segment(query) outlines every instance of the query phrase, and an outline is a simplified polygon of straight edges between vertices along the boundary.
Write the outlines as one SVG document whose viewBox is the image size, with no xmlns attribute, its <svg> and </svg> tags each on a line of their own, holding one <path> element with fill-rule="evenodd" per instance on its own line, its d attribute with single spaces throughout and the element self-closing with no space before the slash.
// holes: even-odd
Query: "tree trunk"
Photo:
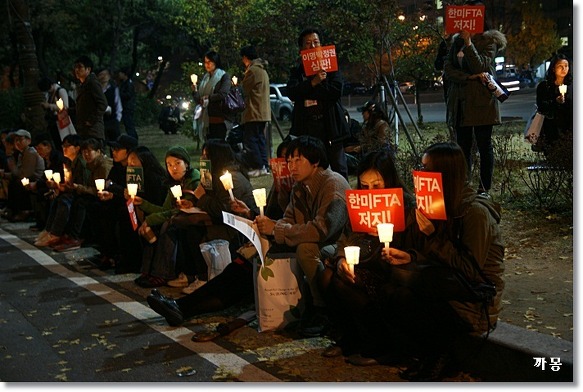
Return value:
<svg viewBox="0 0 583 392">
<path fill-rule="evenodd" d="M 37 85 L 39 78 L 39 70 L 34 41 L 32 34 L 28 4 L 26 0 L 8 0 L 8 6 L 10 15 L 11 27 L 15 32 L 18 51 L 19 63 L 23 77 L 22 83 L 23 89 L 23 95 L 25 106 L 24 111 L 21 115 L 24 126 L 30 131 L 33 136 L 46 131 L 46 123 L 44 118 L 45 112 L 40 104 L 44 101 L 43 93 L 39 90 Z"/>
</svg>

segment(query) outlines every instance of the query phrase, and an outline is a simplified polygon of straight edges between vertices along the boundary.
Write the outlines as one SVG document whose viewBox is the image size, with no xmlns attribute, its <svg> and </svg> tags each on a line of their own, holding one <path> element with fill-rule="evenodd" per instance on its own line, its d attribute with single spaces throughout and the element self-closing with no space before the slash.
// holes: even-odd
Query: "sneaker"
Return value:
<svg viewBox="0 0 583 392">
<path fill-rule="evenodd" d="M 36 242 L 43 240 L 50 234 L 47 230 L 42 230 L 44 231 L 41 231 L 35 240 L 35 244 L 36 246 Z"/>
<path fill-rule="evenodd" d="M 176 287 L 178 288 L 183 287 L 187 287 L 189 284 L 189 280 L 186 274 L 185 274 L 181 272 L 177 278 L 169 281 L 168 280 L 167 285 L 170 287 Z"/>
<path fill-rule="evenodd" d="M 34 245 L 38 247 L 45 247 L 55 245 L 59 240 L 60 242 L 61 237 L 57 236 L 54 235 L 49 233 L 46 237 L 41 240 L 35 242 Z"/>
<path fill-rule="evenodd" d="M 59 252 L 74 250 L 78 249 L 82 246 L 83 240 L 71 238 L 72 237 L 66 237 L 57 244 L 52 247 L 53 250 Z"/>
<path fill-rule="evenodd" d="M 249 177 L 258 177 L 266 175 L 269 175 L 269 171 L 264 167 L 260 168 L 262 169 L 257 169 L 249 171 L 248 173 Z"/>
<path fill-rule="evenodd" d="M 195 279 L 191 284 L 186 287 L 182 289 L 182 293 L 185 294 L 190 294 L 199 288 L 203 286 L 207 283 L 207 281 L 199 280 L 200 279 Z"/>
</svg>

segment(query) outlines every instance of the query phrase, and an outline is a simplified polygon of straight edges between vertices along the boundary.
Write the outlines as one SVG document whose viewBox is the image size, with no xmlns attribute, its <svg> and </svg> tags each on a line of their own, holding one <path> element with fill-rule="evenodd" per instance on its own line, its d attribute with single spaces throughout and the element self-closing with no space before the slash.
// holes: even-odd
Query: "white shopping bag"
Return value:
<svg viewBox="0 0 583 392">
<path fill-rule="evenodd" d="M 281 255 L 277 254 L 276 258 L 266 257 L 264 265 L 260 264 L 257 257 L 254 263 L 255 297 L 256 311 L 259 328 L 259 332 L 282 329 L 291 322 L 299 319 L 304 307 L 303 297 L 300 289 L 303 278 L 303 274 L 296 260 L 294 255 Z"/>
<path fill-rule="evenodd" d="M 219 239 L 199 244 L 204 259 L 208 268 L 208 279 L 209 281 L 221 273 L 224 269 L 231 261 L 231 256 L 229 248 L 229 241 Z"/>
</svg>

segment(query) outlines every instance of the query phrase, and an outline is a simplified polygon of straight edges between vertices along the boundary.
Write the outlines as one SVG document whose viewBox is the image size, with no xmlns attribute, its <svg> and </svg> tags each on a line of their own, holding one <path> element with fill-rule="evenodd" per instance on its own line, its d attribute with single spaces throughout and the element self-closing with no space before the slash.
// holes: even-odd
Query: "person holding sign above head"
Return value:
<svg viewBox="0 0 583 392">
<path fill-rule="evenodd" d="M 320 31 L 314 28 L 305 28 L 298 37 L 298 44 L 301 56 L 300 63 L 290 71 L 290 77 L 287 84 L 288 96 L 294 103 L 290 133 L 294 136 L 307 135 L 318 138 L 324 143 L 327 159 L 332 169 L 348 179 L 348 173 L 346 157 L 343 146 L 343 140 L 349 137 L 349 128 L 341 102 L 343 83 L 343 78 L 337 66 L 335 47 L 331 46 L 322 47 Z"/>
<path fill-rule="evenodd" d="M 382 258 L 383 243 L 378 240 L 377 223 L 393 223 L 396 229 L 390 246 L 403 249 L 411 246 L 408 235 L 415 222 L 415 201 L 413 193 L 409 191 L 400 177 L 389 149 L 383 149 L 364 156 L 357 169 L 357 187 L 360 191 L 351 193 L 347 196 L 350 219 L 344 233 L 337 242 L 338 251 L 336 259 L 327 263 L 327 268 L 321 275 L 320 283 L 331 312 L 336 333 L 335 344 L 324 351 L 323 356 L 330 357 L 345 355 L 349 363 L 362 366 L 378 364 L 377 358 L 381 357 L 388 351 L 387 330 L 377 321 L 381 288 L 389 283 L 391 266 Z M 351 270 L 344 252 L 345 246 L 360 246 L 360 259 L 358 264 Z M 390 211 L 391 220 L 368 220 L 369 212 L 374 217 L 385 211 Z M 369 200 L 385 200 L 375 208 Z M 360 224 L 362 220 L 367 221 L 365 225 Z M 388 197 L 374 198 L 378 195 Z"/>
<path fill-rule="evenodd" d="M 489 192 L 491 188 L 494 166 L 494 157 L 492 141 L 493 125 L 501 124 L 499 101 L 485 85 L 488 75 L 495 76 L 495 58 L 497 53 L 505 48 L 507 41 L 505 35 L 496 29 L 488 29 L 484 16 L 485 8 L 480 1 L 467 1 L 465 6 L 459 7 L 447 6 L 446 11 L 446 29 L 453 29 L 445 33 L 455 33 L 444 66 L 444 77 L 450 82 L 447 104 L 447 124 L 454 129 L 458 142 L 465 154 L 469 180 L 472 167 L 472 145 L 475 137 L 480 159 L 480 183 L 478 189 L 478 193 Z M 484 28 L 479 28 L 480 23 Z"/>
<path fill-rule="evenodd" d="M 410 353 L 422 359 L 403 372 L 400 377 L 413 381 L 437 381 L 443 377 L 451 360 L 450 351 L 456 339 L 468 334 L 486 334 L 495 327 L 501 308 L 501 296 L 504 288 L 503 273 L 504 248 L 499 223 L 501 218 L 499 206 L 467 186 L 465 157 L 461 148 L 453 142 L 431 144 L 424 152 L 422 158 L 423 170 L 430 174 L 441 173 L 442 189 L 446 215 L 444 220 L 426 219 L 424 224 L 418 215 L 419 233 L 426 241 L 419 241 L 414 249 L 400 250 L 392 247 L 383 249 L 383 255 L 391 265 L 409 265 L 412 273 L 397 283 L 394 278 L 390 285 L 384 287 L 385 306 L 382 312 L 384 323 L 402 336 L 402 341 L 407 342 Z"/>
</svg>

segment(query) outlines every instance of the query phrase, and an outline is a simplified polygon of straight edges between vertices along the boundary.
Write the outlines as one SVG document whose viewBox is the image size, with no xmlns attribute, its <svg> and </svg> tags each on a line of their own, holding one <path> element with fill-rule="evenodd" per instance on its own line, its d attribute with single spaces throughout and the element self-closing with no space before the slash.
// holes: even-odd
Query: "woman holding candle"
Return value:
<svg viewBox="0 0 583 392">
<path fill-rule="evenodd" d="M 384 328 L 379 328 L 378 315 L 381 298 L 381 288 L 390 282 L 390 268 L 388 263 L 382 259 L 381 250 L 383 246 L 377 235 L 361 233 L 353 233 L 349 221 L 344 233 L 338 241 L 338 255 L 334 262 L 327 263 L 327 268 L 321 276 L 320 283 L 333 316 L 333 321 L 337 328 L 336 344 L 327 349 L 323 355 L 331 357 L 343 354 L 348 357 L 348 362 L 357 365 L 371 365 L 379 363 L 373 358 L 383 355 L 387 351 L 386 332 Z M 411 233 L 415 218 L 414 208 L 415 204 L 414 195 L 409 191 L 399 175 L 389 148 L 364 155 L 357 169 L 357 189 L 373 189 L 402 188 L 405 201 L 406 224 L 407 228 L 405 232 L 394 233 L 391 243 L 392 247 L 405 248 L 411 245 Z M 355 266 L 350 265 L 345 250 L 351 246 L 360 246 L 359 258 Z"/>
<path fill-rule="evenodd" d="M 537 110 L 545 116 L 539 140 L 536 145 L 544 152 L 545 156 L 555 164 L 572 168 L 573 118 L 573 78 L 569 60 L 564 54 L 556 54 L 551 60 L 545 79 L 538 84 L 536 100 L 537 104 Z"/>
<path fill-rule="evenodd" d="M 204 66 L 207 73 L 203 76 L 199 86 L 194 83 L 192 84 L 193 96 L 194 101 L 202 106 L 202 113 L 199 118 L 195 121 L 195 134 L 201 134 L 205 136 L 205 140 L 216 138 L 223 140 L 226 138 L 227 128 L 225 122 L 225 114 L 223 110 L 223 103 L 231 88 L 231 78 L 229 74 L 222 69 L 220 57 L 218 53 L 214 51 L 208 51 L 204 57 Z"/>
<path fill-rule="evenodd" d="M 182 203 L 183 208 L 196 207 L 207 213 L 212 223 L 204 225 L 194 223 L 185 225 L 181 234 L 185 235 L 185 241 L 181 242 L 182 257 L 184 270 L 179 279 L 187 285 L 192 282 L 190 278 L 186 281 L 185 277 L 193 276 L 195 272 L 199 281 L 207 281 L 207 275 L 199 245 L 200 243 L 216 239 L 223 239 L 229 241 L 229 248 L 232 254 L 242 245 L 241 238 L 236 230 L 223 223 L 222 212 L 239 213 L 233 210 L 231 192 L 234 199 L 242 202 L 250 208 L 248 218 L 253 219 L 259 212 L 254 200 L 252 187 L 245 170 L 241 170 L 242 164 L 237 157 L 231 147 L 226 141 L 217 139 L 210 139 L 203 145 L 201 159 L 206 159 L 211 161 L 212 189 L 208 191 L 201 183 L 194 191 L 195 200 Z"/>
<path fill-rule="evenodd" d="M 403 251 L 392 247 L 382 251 L 391 265 L 409 265 L 418 272 L 413 281 L 408 284 L 398 285 L 392 284 L 385 287 L 385 305 L 382 314 L 385 324 L 402 335 L 402 340 L 422 359 L 416 365 L 408 368 L 400 376 L 412 381 L 436 381 L 442 378 L 450 357 L 450 351 L 457 337 L 472 333 L 482 334 L 491 330 L 496 323 L 501 307 L 501 297 L 504 286 L 503 275 L 504 247 L 499 226 L 500 218 L 499 207 L 467 186 L 465 159 L 462 149 L 456 143 L 447 142 L 433 144 L 425 150 L 422 159 L 424 170 L 442 173 L 447 221 L 430 221 L 436 231 L 427 237 L 419 231 L 420 236 L 425 237 L 425 244 Z M 460 276 L 468 282 L 494 283 L 496 293 L 491 302 L 485 303 L 469 299 L 467 287 L 461 283 Z"/>
<path fill-rule="evenodd" d="M 186 149 L 180 146 L 173 146 L 167 150 L 165 157 L 168 189 L 163 205 L 157 205 L 139 196 L 135 197 L 133 202 L 146 216 L 138 230 L 139 234 L 147 238 L 152 238 L 153 232 L 158 240 L 144 244 L 144 250 L 142 259 L 141 274 L 134 282 L 142 287 L 157 287 L 162 286 L 176 277 L 176 254 L 178 238 L 176 231 L 172 226 L 171 218 L 177 213 L 184 203 L 194 199 L 193 191 L 197 188 L 200 182 L 200 171 L 191 167 L 191 159 Z M 180 185 L 184 196 L 181 200 L 181 203 L 177 203 L 176 198 L 172 193 L 169 188 L 176 185 Z"/>
</svg>

